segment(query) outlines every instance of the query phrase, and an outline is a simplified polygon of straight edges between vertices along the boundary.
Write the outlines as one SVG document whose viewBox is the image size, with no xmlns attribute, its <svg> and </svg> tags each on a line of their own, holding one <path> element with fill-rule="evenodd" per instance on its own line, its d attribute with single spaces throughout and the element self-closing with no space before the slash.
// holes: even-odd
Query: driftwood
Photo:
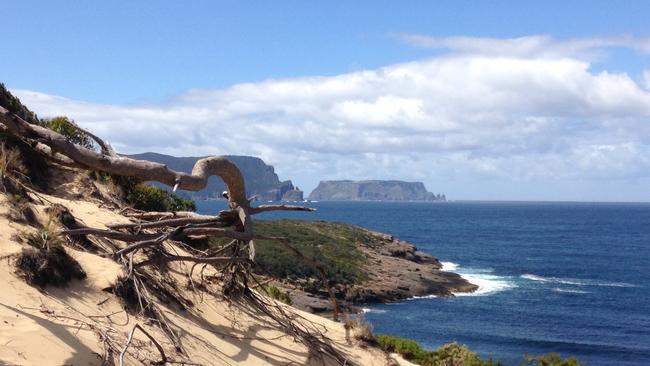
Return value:
<svg viewBox="0 0 650 366">
<path fill-rule="evenodd" d="M 219 176 L 227 186 L 228 209 L 214 216 L 197 214 L 193 212 L 144 212 L 133 209 L 125 209 L 120 212 L 135 222 L 124 224 L 111 224 L 108 229 L 84 227 L 61 231 L 64 236 L 80 238 L 88 235 L 105 240 L 116 240 L 128 244 L 124 246 L 112 244 L 113 252 L 104 253 L 124 266 L 126 274 L 121 283 L 129 283 L 136 295 L 140 310 L 156 320 L 178 349 L 183 350 L 178 337 L 167 323 L 163 314 L 151 299 L 163 290 L 150 280 L 154 277 L 146 275 L 145 269 L 177 262 L 192 264 L 188 277 L 192 287 L 196 288 L 192 278 L 195 267 L 201 265 L 201 278 L 207 265 L 213 267 L 222 274 L 223 294 L 232 300 L 260 311 L 276 322 L 280 328 L 303 343 L 314 356 L 327 356 L 342 364 L 352 365 L 350 361 L 330 344 L 328 339 L 314 327 L 288 313 L 284 307 L 263 299 L 250 289 L 251 270 L 255 260 L 255 238 L 279 240 L 296 255 L 317 267 L 334 303 L 335 319 L 338 315 L 338 307 L 332 289 L 328 287 L 327 275 L 314 259 L 304 256 L 284 238 L 266 238 L 255 235 L 252 215 L 272 211 L 314 211 L 314 209 L 295 205 L 263 205 L 252 208 L 246 196 L 244 179 L 239 169 L 225 157 L 215 156 L 199 159 L 190 173 L 173 171 L 163 164 L 142 160 L 137 160 L 117 155 L 107 143 L 87 130 L 76 127 L 95 142 L 101 148 L 99 152 L 70 142 L 66 137 L 45 127 L 29 123 L 0 107 L 0 132 L 10 134 L 26 142 L 36 151 L 51 161 L 65 166 L 136 178 L 142 181 L 156 181 L 177 189 L 197 191 L 206 187 L 209 176 Z M 216 252 L 192 250 L 189 255 L 169 252 L 165 243 L 197 238 L 220 237 L 234 239 Z M 125 345 L 121 350 L 119 360 L 121 364 L 135 330 L 139 329 L 151 338 L 142 328 L 136 325 L 131 332 Z M 163 350 L 156 344 L 164 363 L 166 357 Z M 148 258 L 143 259 L 139 252 L 147 252 Z"/>
</svg>

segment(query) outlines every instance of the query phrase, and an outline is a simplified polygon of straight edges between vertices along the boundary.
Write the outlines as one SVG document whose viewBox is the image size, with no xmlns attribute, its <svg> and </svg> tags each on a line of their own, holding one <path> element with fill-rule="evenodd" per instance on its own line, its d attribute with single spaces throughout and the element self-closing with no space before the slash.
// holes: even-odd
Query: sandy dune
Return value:
<svg viewBox="0 0 650 366">
<path fill-rule="evenodd" d="M 67 288 L 48 288 L 43 292 L 27 284 L 14 273 L 13 261 L 24 246 L 15 236 L 32 228 L 9 221 L 6 215 L 8 206 L 4 196 L 0 195 L 0 256 L 5 264 L 0 269 L 0 365 L 101 365 L 104 351 L 101 330 L 108 328 L 116 330 L 109 335 L 123 344 L 134 325 L 139 324 L 157 339 L 170 359 L 179 362 L 184 361 L 205 365 L 333 365 L 331 360 L 310 359 L 306 348 L 281 332 L 262 315 L 208 294 L 199 295 L 188 291 L 184 295 L 195 304 L 185 312 L 172 306 L 161 305 L 172 326 L 180 336 L 185 355 L 175 352 L 173 345 L 162 332 L 142 317 L 127 314 L 118 298 L 103 290 L 112 285 L 122 271 L 119 265 L 107 258 L 71 249 L 66 249 L 81 265 L 88 277 L 82 281 L 75 281 Z M 314 323 L 354 362 L 360 365 L 410 364 L 394 356 L 390 357 L 378 349 L 346 344 L 343 325 L 315 315 L 293 310 L 298 315 Z M 81 200 L 72 201 L 44 195 L 43 199 L 66 206 L 75 216 L 89 226 L 103 228 L 107 223 L 127 222 L 127 219 L 94 203 Z M 146 364 L 161 358 L 151 342 L 138 330 L 125 358 L 125 365 Z M 41 221 L 46 220 L 44 210 L 50 203 L 45 201 L 36 207 Z M 179 273 L 177 279 L 186 281 Z"/>
</svg>

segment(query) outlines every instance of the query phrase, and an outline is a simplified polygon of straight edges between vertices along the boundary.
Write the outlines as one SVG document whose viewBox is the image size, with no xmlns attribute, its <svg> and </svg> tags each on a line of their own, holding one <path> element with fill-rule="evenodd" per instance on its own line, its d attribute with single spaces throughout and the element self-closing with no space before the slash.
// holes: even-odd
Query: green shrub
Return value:
<svg viewBox="0 0 650 366">
<path fill-rule="evenodd" d="M 288 292 L 285 292 L 281 290 L 277 287 L 272 285 L 266 285 L 262 287 L 264 291 L 270 297 L 274 299 L 284 303 L 288 305 L 292 305 L 292 300 Z"/>
<path fill-rule="evenodd" d="M 379 335 L 375 337 L 381 348 L 385 351 L 402 355 L 405 359 L 416 362 L 422 360 L 426 357 L 427 352 L 423 349 L 420 346 L 416 341 L 396 336 L 388 335 Z"/>
<path fill-rule="evenodd" d="M 40 120 L 42 125 L 66 137 L 68 141 L 86 148 L 93 149 L 93 142 L 90 137 L 78 129 L 74 121 L 64 116 L 60 116 L 49 119 Z"/>
<path fill-rule="evenodd" d="M 186 199 L 157 187 L 151 186 L 144 184 L 136 184 L 127 194 L 127 202 L 131 204 L 134 208 L 146 211 L 196 211 L 196 206 L 194 201 Z"/>
<path fill-rule="evenodd" d="M 283 237 L 288 239 L 290 244 L 307 257 L 316 260 L 325 271 L 331 285 L 357 283 L 367 278 L 362 268 L 366 258 L 355 243 L 355 240 L 350 231 L 353 226 L 333 223 L 304 221 L 298 220 L 275 220 L 271 221 L 261 220 L 255 222 L 255 232 L 260 235 L 267 236 Z M 256 240 L 256 272 L 263 274 L 268 274 L 276 278 L 289 278 L 303 280 L 315 279 L 314 288 L 322 288 L 321 273 L 309 261 L 297 256 L 282 243 L 272 240 Z M 216 239 L 212 242 L 218 245 L 223 243 L 223 240 Z"/>
<path fill-rule="evenodd" d="M 527 365 L 534 366 L 584 366 L 575 358 L 571 357 L 563 360 L 559 354 L 555 353 L 551 353 L 547 355 L 534 356 L 525 355 L 524 358 L 528 361 Z"/>
<path fill-rule="evenodd" d="M 475 353 L 470 351 L 467 346 L 454 343 L 446 344 L 433 351 L 424 350 L 416 341 L 396 336 L 384 335 L 378 335 L 376 340 L 382 349 L 388 352 L 394 352 L 400 354 L 406 359 L 414 363 L 424 366 L 497 366 L 501 363 L 495 363 L 491 360 L 481 360 Z"/>
<path fill-rule="evenodd" d="M 4 84 L 0 83 L 0 106 L 1 106 L 8 110 L 8 111 L 17 115 L 24 120 L 30 123 L 34 124 L 38 124 L 38 118 L 35 113 L 31 111 L 21 103 L 19 99 L 10 93 L 6 88 Z"/>
</svg>

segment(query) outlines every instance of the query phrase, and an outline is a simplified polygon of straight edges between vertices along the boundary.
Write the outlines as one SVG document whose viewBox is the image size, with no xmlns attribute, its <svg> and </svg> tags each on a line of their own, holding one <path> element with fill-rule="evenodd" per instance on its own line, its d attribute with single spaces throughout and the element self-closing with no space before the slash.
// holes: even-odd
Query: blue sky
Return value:
<svg viewBox="0 0 650 366">
<path fill-rule="evenodd" d="M 40 115 L 66 114 L 108 138 L 122 152 L 151 150 L 179 155 L 227 154 L 253 154 L 275 165 L 282 178 L 290 178 L 308 191 L 322 179 L 393 179 L 422 180 L 431 189 L 457 199 L 615 200 L 649 201 L 650 135 L 650 22 L 650 1 L 501 1 L 397 2 L 365 1 L 325 2 L 101 1 L 2 1 L 3 46 L 0 55 L 1 80 Z"/>
</svg>

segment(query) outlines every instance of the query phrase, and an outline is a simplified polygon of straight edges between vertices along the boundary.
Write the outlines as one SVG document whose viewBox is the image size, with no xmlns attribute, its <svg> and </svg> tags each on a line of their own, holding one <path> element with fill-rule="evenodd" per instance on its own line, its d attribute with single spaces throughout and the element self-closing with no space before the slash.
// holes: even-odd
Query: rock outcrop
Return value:
<svg viewBox="0 0 650 366">
<path fill-rule="evenodd" d="M 378 201 L 446 201 L 445 195 L 436 195 L 427 191 L 423 183 L 419 182 L 408 182 L 392 180 L 368 180 L 362 181 L 341 180 L 337 181 L 321 181 L 316 189 L 309 195 L 309 199 L 322 201 L 331 200 L 355 200 Z"/>
<path fill-rule="evenodd" d="M 291 180 L 280 181 L 278 176 L 275 172 L 273 166 L 267 164 L 259 158 L 248 156 L 225 156 L 231 161 L 240 169 L 245 179 L 248 197 L 256 195 L 258 200 L 269 201 L 278 201 L 283 200 L 284 194 L 298 190 L 294 186 Z M 132 158 L 152 161 L 165 164 L 171 169 L 186 172 L 190 172 L 197 160 L 201 159 L 201 157 L 176 157 L 162 154 L 147 152 L 128 156 Z M 220 198 L 223 191 L 226 189 L 223 181 L 217 177 L 211 177 L 206 188 L 197 192 L 181 191 L 177 192 L 184 196 L 195 199 Z M 298 193 L 291 193 L 290 197 L 297 197 Z M 155 184 L 167 190 L 169 187 Z M 303 196 L 301 190 L 299 195 Z"/>
</svg>

